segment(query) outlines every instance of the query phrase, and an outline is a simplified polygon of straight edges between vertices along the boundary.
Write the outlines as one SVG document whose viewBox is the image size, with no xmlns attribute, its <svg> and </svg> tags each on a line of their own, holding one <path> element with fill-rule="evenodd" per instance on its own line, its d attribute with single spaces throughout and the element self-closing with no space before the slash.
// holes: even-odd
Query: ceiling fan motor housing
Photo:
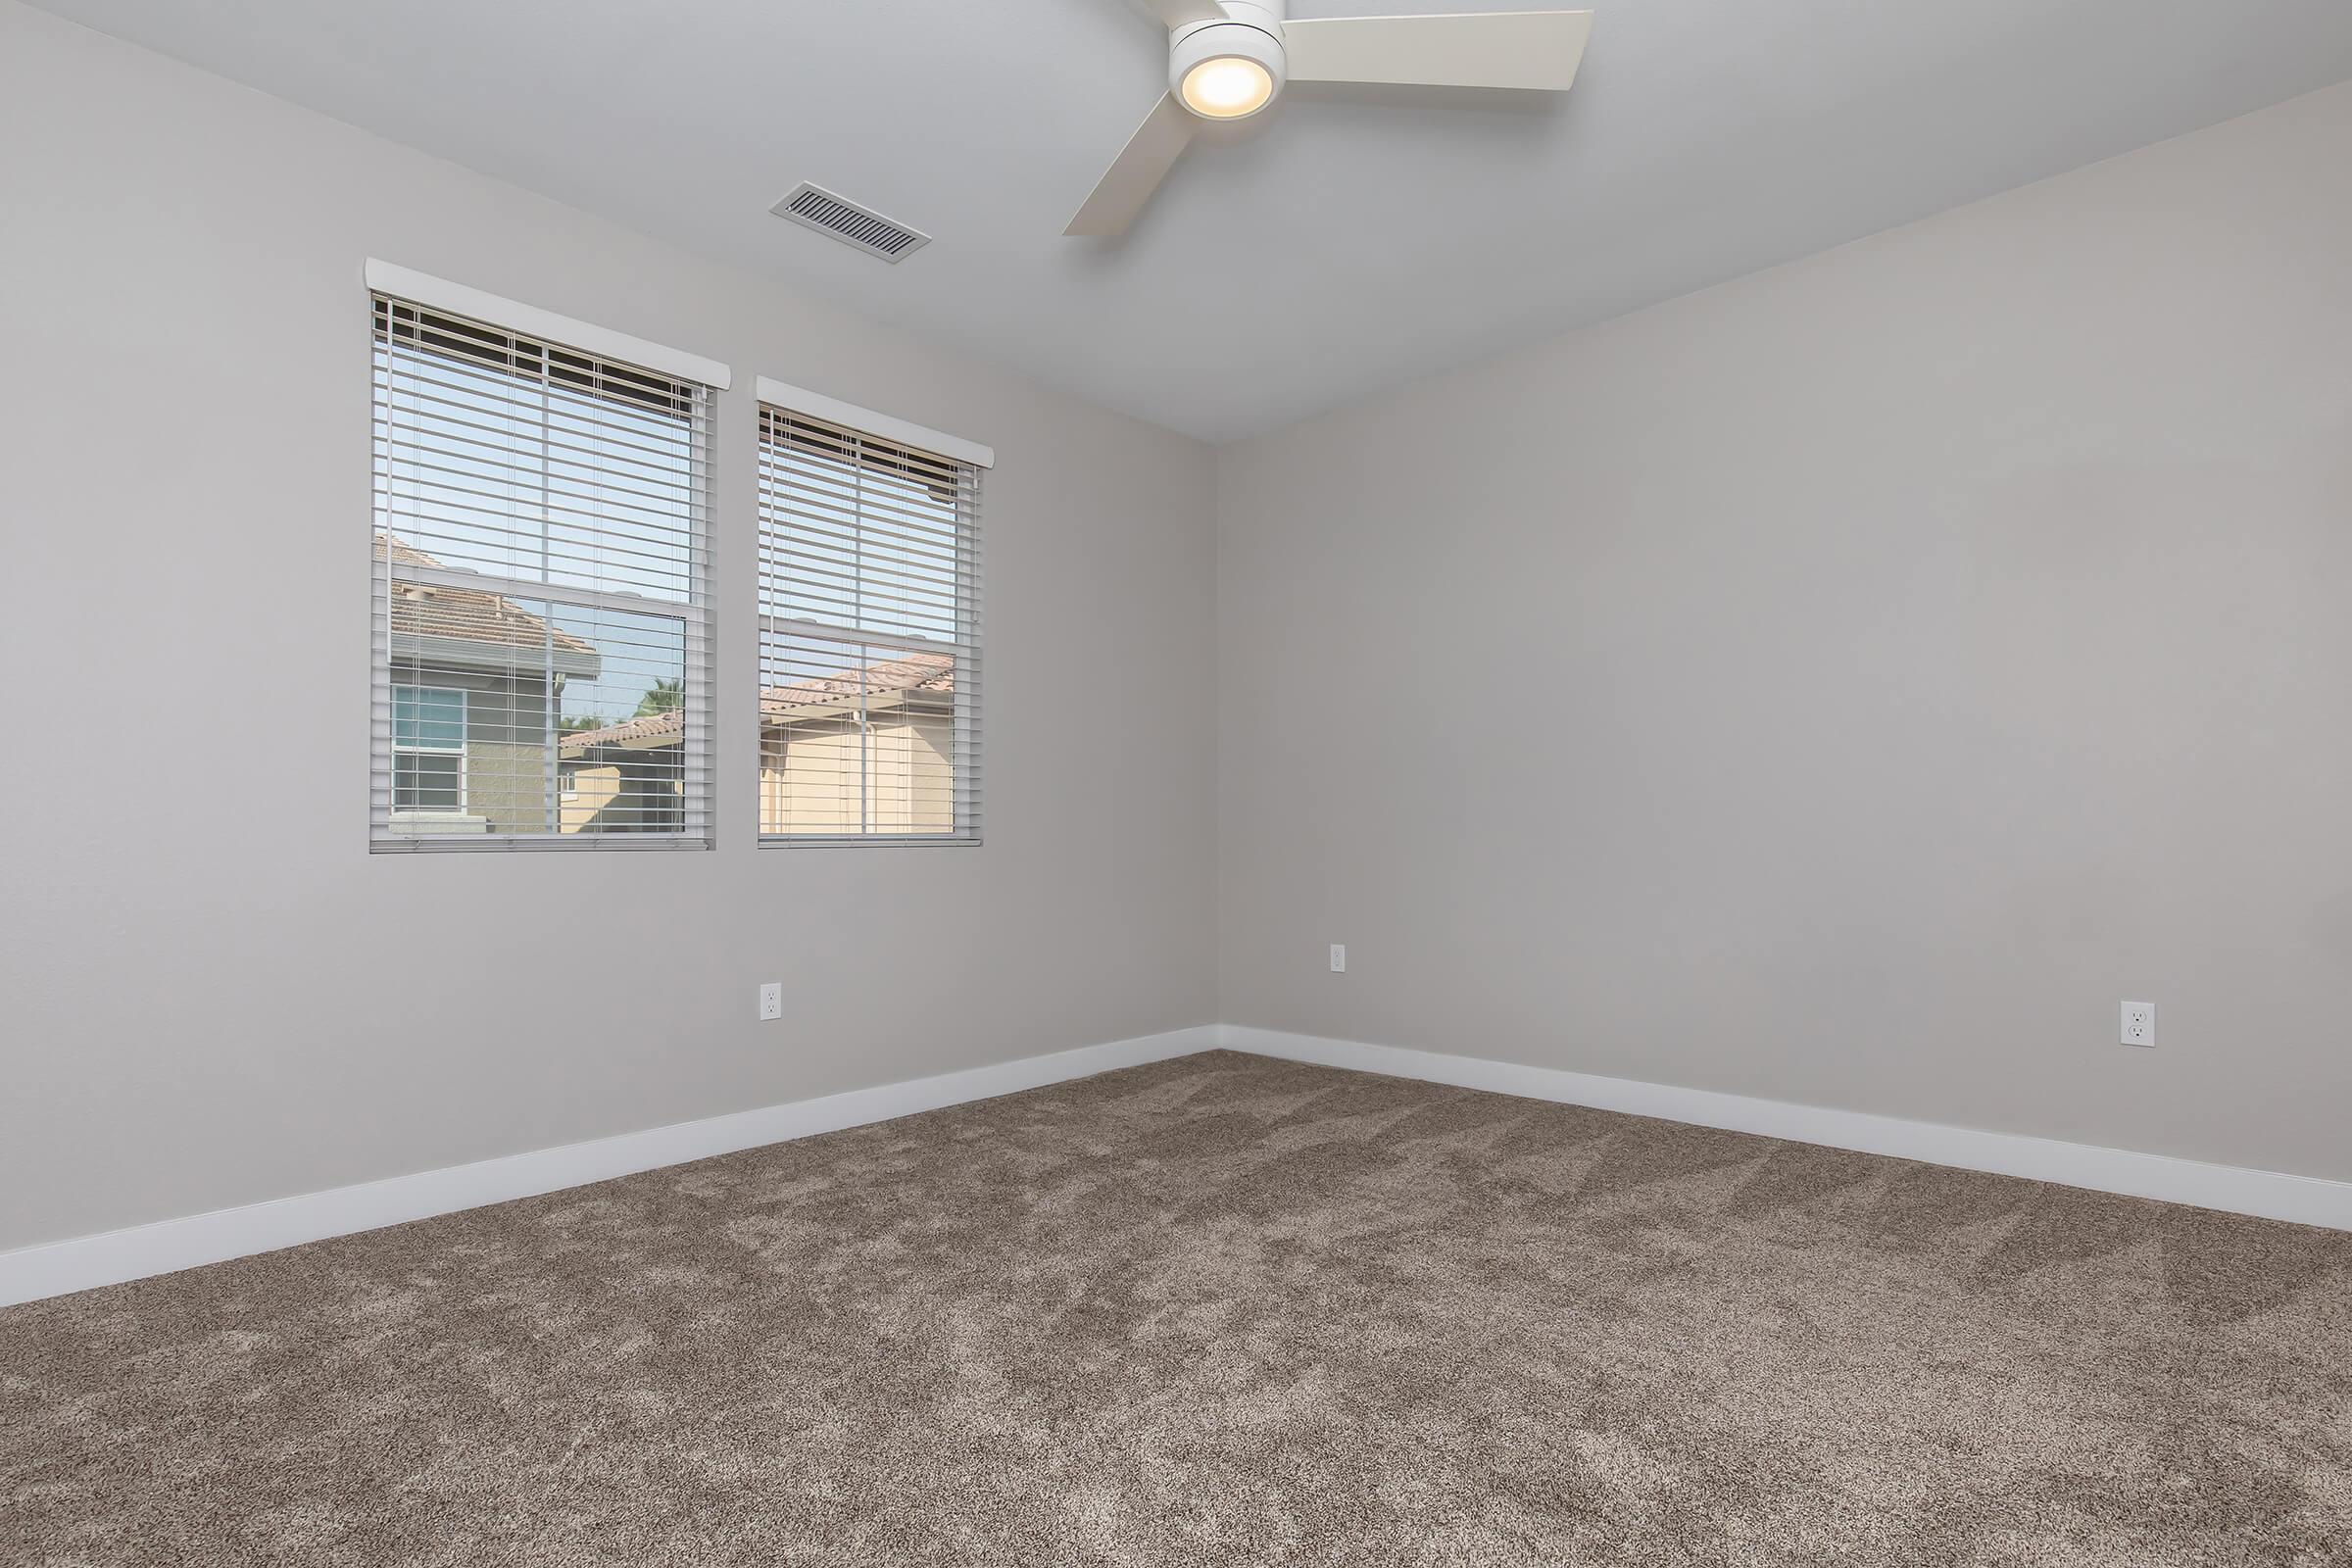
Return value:
<svg viewBox="0 0 2352 1568">
<path fill-rule="evenodd" d="M 1279 4 L 1260 4 L 1253 0 L 1221 0 L 1225 18 L 1191 24 L 1172 32 L 1169 79 L 1171 88 L 1182 100 L 1184 83 L 1193 71 L 1206 62 L 1221 59 L 1239 59 L 1253 62 L 1264 69 L 1273 83 L 1266 105 L 1278 97 L 1287 75 Z"/>
</svg>

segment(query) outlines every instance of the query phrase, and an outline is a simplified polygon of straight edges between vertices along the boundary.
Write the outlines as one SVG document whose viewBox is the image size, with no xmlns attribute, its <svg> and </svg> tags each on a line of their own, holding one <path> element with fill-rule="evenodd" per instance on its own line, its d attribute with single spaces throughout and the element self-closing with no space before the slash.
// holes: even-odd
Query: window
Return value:
<svg viewBox="0 0 2352 1568">
<path fill-rule="evenodd" d="M 979 475 L 994 456 L 977 448 L 762 381 L 759 471 L 760 572 L 760 824 L 763 841 L 796 843 L 977 843 L 980 831 Z"/>
<path fill-rule="evenodd" d="M 370 844 L 376 849 L 708 847 L 711 834 L 709 543 L 711 385 L 375 288 L 374 299 L 374 560 L 376 711 Z"/>
<path fill-rule="evenodd" d="M 463 689 L 398 686 L 393 691 L 394 808 L 395 816 L 416 812 L 463 812 L 465 803 L 466 703 Z"/>
</svg>

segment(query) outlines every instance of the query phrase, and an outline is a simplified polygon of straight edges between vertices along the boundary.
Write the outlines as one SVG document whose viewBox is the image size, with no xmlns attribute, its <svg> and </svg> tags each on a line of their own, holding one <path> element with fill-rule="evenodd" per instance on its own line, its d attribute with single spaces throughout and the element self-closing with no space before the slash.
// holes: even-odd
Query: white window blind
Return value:
<svg viewBox="0 0 2352 1568">
<path fill-rule="evenodd" d="M 762 840 L 792 843 L 977 843 L 980 835 L 980 466 L 763 401 L 760 410 L 759 478 L 761 723 L 760 797 Z"/>
<path fill-rule="evenodd" d="M 377 850 L 708 847 L 711 837 L 710 558 L 710 387 L 380 293 L 374 295 L 374 753 L 370 845 Z"/>
</svg>

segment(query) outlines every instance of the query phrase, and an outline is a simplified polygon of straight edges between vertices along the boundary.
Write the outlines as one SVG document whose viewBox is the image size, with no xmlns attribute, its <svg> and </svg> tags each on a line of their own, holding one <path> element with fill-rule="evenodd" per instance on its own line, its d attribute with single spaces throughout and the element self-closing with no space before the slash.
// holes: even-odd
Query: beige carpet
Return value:
<svg viewBox="0 0 2352 1568">
<path fill-rule="evenodd" d="M 9 1564 L 1862 1564 L 2168 1565 L 2352 1564 L 2352 1237 L 1608 1114 L 1218 1053 L 0 1313 L 0 1561 Z"/>
</svg>

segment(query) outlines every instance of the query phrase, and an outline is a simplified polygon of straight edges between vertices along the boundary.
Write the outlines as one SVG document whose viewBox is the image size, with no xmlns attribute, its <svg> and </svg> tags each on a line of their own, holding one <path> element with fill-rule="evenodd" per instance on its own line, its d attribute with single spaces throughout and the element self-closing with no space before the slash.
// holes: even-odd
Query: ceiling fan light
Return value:
<svg viewBox="0 0 2352 1568">
<path fill-rule="evenodd" d="M 1228 18 L 1181 28 L 1171 38 L 1169 83 L 1179 103 L 1192 115 L 1209 121 L 1238 121 L 1262 111 L 1280 94 L 1286 74 L 1283 48 L 1274 24 L 1235 19 L 1256 15 L 1262 9 L 1241 0 L 1230 0 Z"/>
<path fill-rule="evenodd" d="M 1240 56 L 1217 56 L 1195 65 L 1182 79 L 1180 93 L 1187 107 L 1197 114 L 1209 119 L 1240 119 L 1258 112 L 1272 99 L 1276 85 L 1270 72 L 1257 61 Z"/>
</svg>

